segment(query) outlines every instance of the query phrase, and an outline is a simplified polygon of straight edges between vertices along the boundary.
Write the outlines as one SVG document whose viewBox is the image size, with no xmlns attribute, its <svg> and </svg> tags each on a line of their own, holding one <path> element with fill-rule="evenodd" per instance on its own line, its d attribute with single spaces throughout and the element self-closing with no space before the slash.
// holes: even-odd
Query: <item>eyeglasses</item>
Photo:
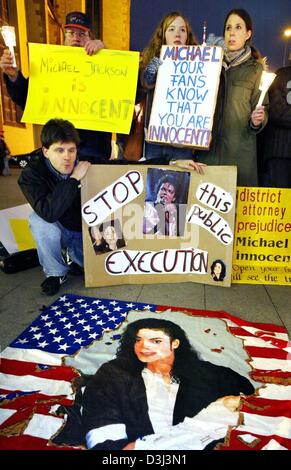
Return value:
<svg viewBox="0 0 291 470">
<path fill-rule="evenodd" d="M 84 39 L 82 38 L 88 37 L 88 32 L 78 31 L 76 31 L 65 29 L 65 34 L 70 37 L 75 37 L 73 36 L 80 38 Z"/>
</svg>

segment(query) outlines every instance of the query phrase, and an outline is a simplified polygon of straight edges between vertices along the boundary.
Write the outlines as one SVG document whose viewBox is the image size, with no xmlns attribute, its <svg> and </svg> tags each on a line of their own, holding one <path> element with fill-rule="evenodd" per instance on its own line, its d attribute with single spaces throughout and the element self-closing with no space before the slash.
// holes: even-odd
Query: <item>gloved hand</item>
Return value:
<svg viewBox="0 0 291 470">
<path fill-rule="evenodd" d="M 207 38 L 206 43 L 207 46 L 219 46 L 225 49 L 225 42 L 223 37 L 221 36 L 215 36 L 215 34 L 214 33 L 210 33 Z"/>
<path fill-rule="evenodd" d="M 144 74 L 144 78 L 147 85 L 152 85 L 155 83 L 158 70 L 159 67 L 162 63 L 161 59 L 157 58 L 159 57 L 154 57 L 149 63 L 146 68 Z"/>
</svg>

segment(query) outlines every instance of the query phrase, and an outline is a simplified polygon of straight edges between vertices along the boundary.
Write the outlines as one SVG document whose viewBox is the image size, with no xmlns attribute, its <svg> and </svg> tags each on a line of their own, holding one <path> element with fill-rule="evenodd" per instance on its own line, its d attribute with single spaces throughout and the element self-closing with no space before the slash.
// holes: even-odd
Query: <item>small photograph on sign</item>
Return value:
<svg viewBox="0 0 291 470">
<path fill-rule="evenodd" d="M 147 171 L 146 196 L 144 206 L 143 229 L 143 234 L 150 234 L 172 236 L 183 236 L 185 227 L 185 221 L 189 187 L 190 179 L 190 173 L 151 168 Z"/>
<path fill-rule="evenodd" d="M 211 272 L 211 276 L 214 281 L 218 282 L 222 282 L 224 279 L 226 275 L 226 266 L 224 262 L 220 259 L 217 259 L 213 261 L 210 268 Z"/>
<path fill-rule="evenodd" d="M 89 227 L 89 233 L 92 244 L 94 250 L 96 255 L 99 255 L 116 250 L 126 246 L 125 240 L 121 228 L 120 222 L 117 218 L 103 223 L 98 226 Z"/>
</svg>

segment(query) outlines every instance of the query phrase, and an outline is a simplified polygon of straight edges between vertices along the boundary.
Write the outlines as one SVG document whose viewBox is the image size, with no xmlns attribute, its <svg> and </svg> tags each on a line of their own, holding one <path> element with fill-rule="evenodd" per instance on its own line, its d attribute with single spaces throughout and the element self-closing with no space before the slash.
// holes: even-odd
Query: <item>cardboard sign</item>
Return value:
<svg viewBox="0 0 291 470">
<path fill-rule="evenodd" d="M 246 187 L 238 187 L 237 192 L 237 211 L 233 263 L 233 283 L 272 284 L 291 285 L 291 209 L 290 205 L 291 195 L 291 189 Z"/>
<path fill-rule="evenodd" d="M 22 121 L 38 124 L 43 124 L 53 117 L 63 118 L 70 121 L 78 128 L 112 132 L 129 133 L 131 124 L 135 99 L 139 60 L 139 52 L 133 52 L 102 49 L 92 56 L 87 55 L 83 48 L 65 46 L 37 44 L 29 43 L 30 71 L 28 97 Z"/>
<path fill-rule="evenodd" d="M 100 168 L 94 165 L 89 170 L 82 185 L 82 205 L 85 272 L 85 283 L 87 287 L 129 284 L 173 283 L 189 281 L 226 286 L 230 286 L 231 274 L 235 205 L 236 167 L 207 167 L 203 176 L 193 172 L 167 166 L 155 167 L 148 165 L 130 166 L 130 170 L 124 175 L 124 166 L 108 165 L 102 167 L 102 178 L 100 178 Z"/>
<path fill-rule="evenodd" d="M 35 248 L 35 244 L 29 226 L 28 218 L 33 211 L 29 204 L 25 204 L 10 208 L 0 210 L 0 224 L 1 228 L 0 233 L 0 241 L 8 252 L 10 254 L 28 249 Z"/>
<path fill-rule="evenodd" d="M 158 70 L 157 78 L 147 137 L 146 141 L 173 145 L 208 149 L 211 141 L 211 133 L 218 89 L 223 53 L 222 49 L 218 46 L 162 46 L 160 58 L 162 62 Z"/>
</svg>

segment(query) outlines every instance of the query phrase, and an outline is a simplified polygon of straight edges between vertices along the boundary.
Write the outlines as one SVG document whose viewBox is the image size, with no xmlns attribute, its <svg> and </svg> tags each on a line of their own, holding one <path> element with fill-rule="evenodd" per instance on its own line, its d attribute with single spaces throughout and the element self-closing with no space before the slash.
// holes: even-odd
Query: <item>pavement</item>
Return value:
<svg viewBox="0 0 291 470">
<path fill-rule="evenodd" d="M 234 284 L 229 288 L 192 283 L 137 285 L 125 285 L 96 288 L 85 288 L 83 277 L 70 277 L 56 296 L 48 297 L 41 293 L 40 285 L 44 278 L 41 267 L 37 267 L 14 274 L 6 274 L 0 270 L 0 316 L 1 320 L 0 337 L 0 350 L 2 350 L 32 322 L 38 315 L 42 307 L 50 304 L 62 294 L 69 293 L 84 296 L 97 297 L 184 307 L 196 309 L 217 310 L 223 310 L 233 315 L 251 322 L 270 323 L 284 326 L 291 336 L 291 290 L 290 286 Z M 17 168 L 11 168 L 12 175 L 6 177 L 0 176 L 0 210 L 26 203 L 26 201 L 17 184 L 17 180 L 21 170 Z"/>
</svg>

